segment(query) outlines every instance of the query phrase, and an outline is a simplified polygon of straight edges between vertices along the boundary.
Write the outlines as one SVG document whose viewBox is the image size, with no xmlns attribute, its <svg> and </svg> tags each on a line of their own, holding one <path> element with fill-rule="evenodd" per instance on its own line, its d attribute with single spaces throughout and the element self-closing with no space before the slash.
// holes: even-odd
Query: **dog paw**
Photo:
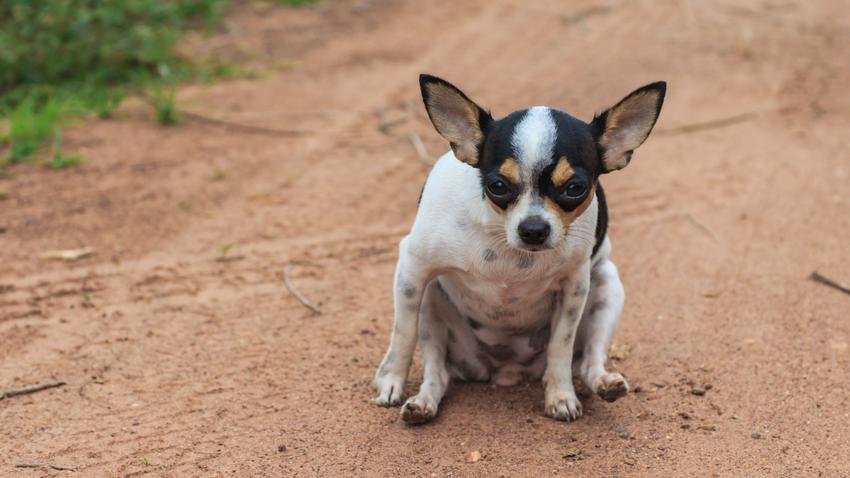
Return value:
<svg viewBox="0 0 850 478">
<path fill-rule="evenodd" d="M 409 399 L 403 406 L 401 410 L 401 416 L 403 421 L 409 424 L 413 425 L 425 423 L 433 419 L 436 415 L 437 407 L 431 400 L 417 395 Z"/>
<path fill-rule="evenodd" d="M 629 386 L 625 378 L 620 373 L 610 372 L 601 376 L 596 380 L 594 388 L 595 391 L 599 397 L 608 402 L 613 402 L 627 394 L 629 390 Z"/>
<path fill-rule="evenodd" d="M 375 403 L 381 406 L 387 407 L 400 405 L 403 392 L 404 382 L 404 378 L 393 374 L 379 374 L 374 381 L 374 385 L 379 395 L 374 399 Z"/>
<path fill-rule="evenodd" d="M 582 406 L 574 392 L 563 392 L 556 394 L 551 394 L 547 393 L 545 404 L 545 414 L 553 419 L 570 422 L 579 418 L 582 414 Z"/>
</svg>

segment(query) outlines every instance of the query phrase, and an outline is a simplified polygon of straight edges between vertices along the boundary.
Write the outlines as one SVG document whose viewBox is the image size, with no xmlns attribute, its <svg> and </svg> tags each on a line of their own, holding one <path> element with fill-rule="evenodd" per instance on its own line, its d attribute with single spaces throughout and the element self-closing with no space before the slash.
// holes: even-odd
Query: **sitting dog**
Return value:
<svg viewBox="0 0 850 478">
<path fill-rule="evenodd" d="M 399 405 L 418 338 L 424 367 L 424 379 L 418 393 L 408 399 L 401 409 L 404 422 L 415 424 L 433 419 L 451 378 L 467 381 L 490 381 L 499 385 L 514 385 L 525 377 L 542 378 L 545 388 L 545 414 L 557 420 L 573 421 L 583 413 L 572 382 L 575 372 L 588 388 L 608 402 L 626 395 L 630 387 L 622 374 L 605 370 L 606 354 L 623 306 L 624 292 L 616 267 L 608 258 L 612 247 L 607 236 L 607 207 L 599 175 L 624 168 L 650 133 L 660 113 L 667 85 L 662 81 L 641 87 L 587 123 L 559 110 L 539 106 L 520 110 L 497 120 L 450 83 L 430 75 L 420 75 L 420 87 L 426 110 L 437 132 L 449 142 L 452 150 L 439 159 L 425 182 L 412 231 L 401 242 L 394 282 L 395 319 L 390 345 L 374 379 L 378 405 Z"/>
</svg>

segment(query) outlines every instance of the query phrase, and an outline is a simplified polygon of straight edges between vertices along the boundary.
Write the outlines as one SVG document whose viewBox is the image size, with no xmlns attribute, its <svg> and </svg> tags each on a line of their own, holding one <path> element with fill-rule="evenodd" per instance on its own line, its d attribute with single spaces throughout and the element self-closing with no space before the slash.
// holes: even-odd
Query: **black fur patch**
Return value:
<svg viewBox="0 0 850 478">
<path fill-rule="evenodd" d="M 405 297 L 409 299 L 412 299 L 415 295 L 417 291 L 417 288 L 413 285 L 407 282 L 403 282 L 402 285 L 402 292 Z"/>
<path fill-rule="evenodd" d="M 596 190 L 597 205 L 598 209 L 597 217 L 597 221 L 595 233 L 596 241 L 593 248 L 591 257 L 595 256 L 597 252 L 603 243 L 607 233 L 608 221 L 608 210 L 605 195 L 601 183 L 598 183 Z"/>
<path fill-rule="evenodd" d="M 511 345 L 499 344 L 489 344 L 477 338 L 475 339 L 479 347 L 490 357 L 500 362 L 504 362 L 512 360 L 517 355 Z"/>
<path fill-rule="evenodd" d="M 592 315 L 593 314 L 606 307 L 607 303 L 604 299 L 600 299 L 592 304 L 588 312 Z"/>
</svg>

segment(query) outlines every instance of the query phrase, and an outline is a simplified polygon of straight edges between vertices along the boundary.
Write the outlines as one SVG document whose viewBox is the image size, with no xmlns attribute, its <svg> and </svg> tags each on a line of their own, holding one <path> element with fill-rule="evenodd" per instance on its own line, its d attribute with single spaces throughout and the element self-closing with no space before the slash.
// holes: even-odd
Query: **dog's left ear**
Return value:
<svg viewBox="0 0 850 478">
<path fill-rule="evenodd" d="M 422 74 L 420 78 L 420 88 L 427 112 L 435 128 L 449 143 L 457 159 L 473 166 L 477 166 L 488 127 L 493 120 L 490 114 L 475 103 L 456 87 L 444 80 L 430 75 Z"/>
<path fill-rule="evenodd" d="M 624 168 L 630 162 L 633 151 L 643 143 L 650 133 L 658 117 L 663 104 L 666 91 L 666 83 L 662 81 L 643 86 L 631 93 L 614 106 L 595 116 L 591 123 L 591 130 L 596 142 L 602 164 L 602 172 L 605 173 Z"/>
</svg>

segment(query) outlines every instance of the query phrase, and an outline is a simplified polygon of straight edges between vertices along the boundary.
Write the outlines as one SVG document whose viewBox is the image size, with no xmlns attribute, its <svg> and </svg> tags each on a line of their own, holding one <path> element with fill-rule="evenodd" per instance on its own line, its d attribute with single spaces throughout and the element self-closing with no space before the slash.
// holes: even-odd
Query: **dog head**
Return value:
<svg viewBox="0 0 850 478">
<path fill-rule="evenodd" d="M 535 107 L 517 111 L 497 120 L 450 83 L 429 75 L 420 75 L 420 85 L 427 112 L 436 130 L 449 142 L 456 158 L 480 170 L 482 196 L 501 216 L 507 242 L 515 248 L 533 251 L 555 248 L 566 237 L 570 225 L 592 203 L 600 175 L 625 167 L 630 161 L 633 152 L 649 135 L 659 115 L 665 95 L 666 83 L 660 82 L 647 85 L 631 93 L 614 106 L 595 116 L 588 124 L 564 112 L 545 107 Z"/>
</svg>

